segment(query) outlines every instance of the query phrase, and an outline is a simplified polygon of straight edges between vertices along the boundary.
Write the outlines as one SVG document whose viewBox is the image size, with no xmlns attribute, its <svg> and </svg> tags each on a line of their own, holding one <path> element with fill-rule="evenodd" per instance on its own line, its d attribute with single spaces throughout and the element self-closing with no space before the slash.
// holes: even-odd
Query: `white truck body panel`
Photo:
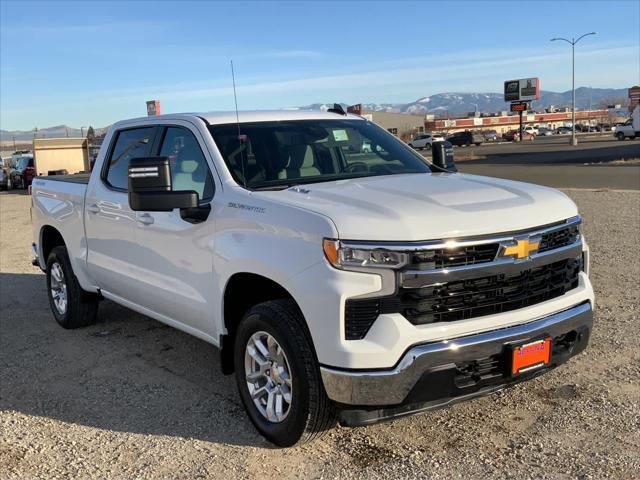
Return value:
<svg viewBox="0 0 640 480">
<path fill-rule="evenodd" d="M 76 276 L 84 290 L 97 291 L 117 302 L 217 345 L 221 334 L 225 334 L 223 297 L 226 285 L 235 273 L 249 272 L 271 279 L 288 291 L 300 307 L 308 325 L 319 362 L 324 365 L 354 369 L 390 368 L 409 347 L 418 343 L 463 336 L 529 322 L 588 300 L 593 304 L 593 291 L 586 274 L 580 274 L 580 285 L 563 296 L 522 309 L 455 322 L 415 326 L 398 314 L 381 315 L 363 340 L 349 341 L 344 338 L 344 307 L 346 299 L 374 294 L 383 288 L 382 274 L 337 270 L 326 261 L 322 248 L 322 238 L 355 240 L 408 242 L 450 239 L 520 230 L 551 224 L 577 215 L 576 205 L 562 193 L 545 187 L 470 175 L 444 173 L 397 175 L 313 184 L 304 189 L 251 192 L 235 183 L 205 123 L 236 123 L 234 112 L 159 116 L 124 121 L 111 126 L 88 185 L 40 179 L 33 183 L 34 244 L 41 246 L 41 228 L 48 225 L 57 229 L 65 240 Z M 129 208 L 127 193 L 106 187 L 99 174 L 114 132 L 125 127 L 154 125 L 183 125 L 196 136 L 213 174 L 216 189 L 207 222 L 199 224 L 184 223 L 177 209 L 171 212 L 134 212 Z M 240 112 L 240 122 L 335 118 L 334 114 L 319 112 L 283 111 L 275 112 Z M 152 217 L 153 224 L 141 223 L 141 216 Z M 39 263 L 44 267 L 46 260 L 39 248 Z M 348 115 L 348 120 L 364 121 L 360 116 Z"/>
</svg>

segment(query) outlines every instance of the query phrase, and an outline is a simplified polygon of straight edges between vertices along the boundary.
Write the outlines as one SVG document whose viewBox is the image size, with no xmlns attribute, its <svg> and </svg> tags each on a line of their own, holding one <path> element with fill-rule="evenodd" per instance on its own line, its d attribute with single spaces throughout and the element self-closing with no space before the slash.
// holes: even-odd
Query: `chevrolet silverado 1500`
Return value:
<svg viewBox="0 0 640 480">
<path fill-rule="evenodd" d="M 95 321 L 100 299 L 108 299 L 191 334 L 220 348 L 222 372 L 235 375 L 241 400 L 255 428 L 277 445 L 286 446 L 316 438 L 336 422 L 353 427 L 437 408 L 490 393 L 546 372 L 585 349 L 592 329 L 593 291 L 588 277 L 589 257 L 576 205 L 561 192 L 541 186 L 458 173 L 428 161 L 386 131 L 363 118 L 336 110 L 327 112 L 279 111 L 165 115 L 117 122 L 109 130 L 91 174 L 37 178 L 33 182 L 34 261 L 46 272 L 47 290 L 53 315 L 62 328 L 77 328 Z"/>
</svg>

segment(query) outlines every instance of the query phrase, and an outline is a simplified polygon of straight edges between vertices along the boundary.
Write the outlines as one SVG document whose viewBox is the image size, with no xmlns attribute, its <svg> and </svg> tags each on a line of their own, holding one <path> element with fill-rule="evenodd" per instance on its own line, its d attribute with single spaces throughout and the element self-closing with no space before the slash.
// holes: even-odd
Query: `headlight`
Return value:
<svg viewBox="0 0 640 480">
<path fill-rule="evenodd" d="M 356 268 L 376 268 L 397 269 L 402 267 L 408 263 L 408 255 L 404 253 L 387 250 L 381 247 L 361 246 L 345 243 L 338 240 L 328 239 L 323 239 L 323 248 L 326 258 L 334 267 L 343 269 Z"/>
</svg>

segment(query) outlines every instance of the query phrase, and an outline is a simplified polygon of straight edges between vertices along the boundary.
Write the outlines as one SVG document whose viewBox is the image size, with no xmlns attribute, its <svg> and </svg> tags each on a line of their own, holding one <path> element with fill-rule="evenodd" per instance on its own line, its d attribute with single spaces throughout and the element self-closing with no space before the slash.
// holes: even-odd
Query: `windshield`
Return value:
<svg viewBox="0 0 640 480">
<path fill-rule="evenodd" d="M 401 142 L 377 126 L 367 121 L 353 120 L 300 120 L 292 121 L 241 123 L 239 133 L 237 124 L 214 125 L 210 127 L 212 135 L 230 171 L 237 182 L 251 189 L 285 188 L 291 185 L 329 181 L 358 177 L 414 173 L 427 173 L 431 171 L 426 161 L 414 153 Z"/>
<path fill-rule="evenodd" d="M 25 170 L 29 165 L 30 160 L 31 162 L 31 158 L 27 157 L 22 157 L 18 159 L 18 160 L 16 168 L 18 170 Z"/>
</svg>

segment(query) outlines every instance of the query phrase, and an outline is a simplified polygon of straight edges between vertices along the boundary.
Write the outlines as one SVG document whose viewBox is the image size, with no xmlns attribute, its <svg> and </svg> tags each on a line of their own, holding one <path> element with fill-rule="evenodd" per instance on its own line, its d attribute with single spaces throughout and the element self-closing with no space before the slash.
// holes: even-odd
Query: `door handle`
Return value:
<svg viewBox="0 0 640 480">
<path fill-rule="evenodd" d="M 139 222 L 145 225 L 150 225 L 154 223 L 154 217 L 147 213 L 142 214 L 137 217 L 138 222 Z"/>
<path fill-rule="evenodd" d="M 100 208 L 95 204 L 90 204 L 92 205 L 87 206 L 87 211 L 92 214 L 96 214 L 100 212 Z"/>
</svg>

